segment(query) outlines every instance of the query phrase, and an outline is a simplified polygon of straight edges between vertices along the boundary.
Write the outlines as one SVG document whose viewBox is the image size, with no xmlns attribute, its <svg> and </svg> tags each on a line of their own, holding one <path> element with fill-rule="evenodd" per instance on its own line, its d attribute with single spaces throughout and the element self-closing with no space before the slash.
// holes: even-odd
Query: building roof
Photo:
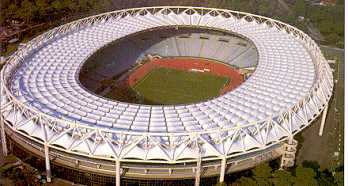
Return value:
<svg viewBox="0 0 348 186">
<path fill-rule="evenodd" d="M 11 76 L 12 80 L 3 101 L 21 105 L 28 114 L 20 119 L 25 120 L 34 113 L 40 115 L 42 126 L 35 121 L 25 123 L 15 129 L 47 142 L 54 148 L 63 147 L 66 151 L 99 157 L 118 157 L 127 161 L 140 160 L 173 162 L 191 160 L 197 158 L 197 148 L 203 158 L 229 157 L 257 149 L 262 149 L 272 145 L 297 132 L 309 124 L 312 119 L 317 117 L 331 95 L 332 85 L 332 75 L 325 60 L 320 53 L 316 52 L 316 45 L 304 34 L 287 25 L 280 27 L 281 23 L 270 19 L 261 24 L 256 21 L 264 18 L 247 14 L 244 18 L 238 19 L 229 10 L 222 10 L 232 16 L 225 17 L 214 9 L 207 9 L 216 13 L 199 14 L 200 9 L 186 7 L 186 11 L 177 14 L 172 9 L 160 8 L 153 14 L 151 8 L 144 8 L 145 15 L 139 11 L 135 14 L 130 11 L 118 16 L 109 13 L 85 19 L 60 27 L 70 31 L 66 33 L 58 32 L 52 38 L 40 42 L 36 41 L 30 50 L 24 51 L 23 56 L 28 56 L 21 66 L 16 66 L 14 62 L 6 66 L 2 73 L 2 81 Z M 258 50 L 258 65 L 253 75 L 239 87 L 221 96 L 203 102 L 184 105 L 154 106 L 126 103 L 105 99 L 84 89 L 78 81 L 78 73 L 85 60 L 96 51 L 108 43 L 129 34 L 153 28 L 172 25 L 202 26 L 234 32 L 244 36 L 251 40 Z M 12 110 L 5 113 L 5 118 L 14 123 L 19 122 L 18 117 L 13 117 L 18 111 Z M 15 69 L 15 73 L 7 73 Z"/>
</svg>

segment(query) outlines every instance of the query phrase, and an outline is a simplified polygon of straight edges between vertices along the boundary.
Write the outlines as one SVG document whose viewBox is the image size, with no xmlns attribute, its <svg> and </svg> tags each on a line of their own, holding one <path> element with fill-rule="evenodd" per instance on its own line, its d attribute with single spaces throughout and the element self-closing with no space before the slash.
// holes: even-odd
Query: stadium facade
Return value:
<svg viewBox="0 0 348 186">
<path fill-rule="evenodd" d="M 295 143 L 293 136 L 311 123 L 323 111 L 325 117 L 333 88 L 333 78 L 330 68 L 316 43 L 305 33 L 287 24 L 268 18 L 247 13 L 228 10 L 196 7 L 147 7 L 122 10 L 102 14 L 82 19 L 63 25 L 38 36 L 17 50 L 8 60 L 1 72 L 1 131 L 3 152 L 7 154 L 9 141 L 37 156 L 44 158 L 48 181 L 50 181 L 51 163 L 85 172 L 115 177 L 116 185 L 120 185 L 120 178 L 153 179 L 171 179 L 194 178 L 197 186 L 201 177 L 219 175 L 222 182 L 226 173 L 238 171 L 281 156 L 283 166 L 293 163 Z M 184 105 L 143 105 L 114 101 L 94 94 L 84 88 L 78 80 L 78 74 L 86 59 L 102 47 L 113 41 L 134 33 L 166 27 L 182 27 L 180 26 L 218 30 L 237 34 L 253 43 L 257 51 L 257 67 L 254 73 L 238 87 L 221 96 L 201 102 Z"/>
</svg>

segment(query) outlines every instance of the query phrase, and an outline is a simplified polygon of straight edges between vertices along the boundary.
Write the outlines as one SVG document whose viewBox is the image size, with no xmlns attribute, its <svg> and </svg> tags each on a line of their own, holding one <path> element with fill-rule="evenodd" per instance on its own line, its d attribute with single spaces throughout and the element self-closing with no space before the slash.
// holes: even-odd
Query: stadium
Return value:
<svg viewBox="0 0 348 186">
<path fill-rule="evenodd" d="M 165 180 L 194 179 L 197 186 L 203 177 L 218 176 L 223 183 L 225 174 L 249 168 L 266 161 L 281 157 L 281 167 L 293 166 L 296 149 L 296 142 L 293 137 L 323 113 L 324 122 L 333 87 L 333 78 L 330 68 L 316 43 L 306 34 L 291 26 L 276 20 L 252 14 L 228 10 L 197 7 L 147 7 L 114 11 L 82 19 L 63 25 L 38 36 L 17 50 L 9 59 L 1 72 L 1 131 L 3 151 L 6 155 L 8 148 L 22 149 L 43 160 L 49 182 L 53 173 L 62 167 L 62 174 L 78 183 L 76 176 L 83 174 L 90 182 L 101 183 L 113 182 L 120 186 L 121 179 L 160 179 Z M 125 83 L 134 95 L 128 97 L 123 94 L 115 96 Z M 183 88 L 175 88 L 174 84 L 195 91 L 182 93 Z M 172 84 L 172 74 L 182 74 Z M 151 86 L 157 86 L 157 90 L 167 90 L 159 94 Z M 199 99 L 192 98 L 199 92 Z M 192 82 L 186 77 L 192 77 Z"/>
</svg>

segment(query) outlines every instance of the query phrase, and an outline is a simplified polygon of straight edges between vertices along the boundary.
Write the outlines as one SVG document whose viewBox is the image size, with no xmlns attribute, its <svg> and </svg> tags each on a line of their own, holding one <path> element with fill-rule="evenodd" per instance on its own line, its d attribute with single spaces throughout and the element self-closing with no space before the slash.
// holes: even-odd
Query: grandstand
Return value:
<svg viewBox="0 0 348 186">
<path fill-rule="evenodd" d="M 257 66 L 257 51 L 254 45 L 245 38 L 231 33 L 219 31 L 215 31 L 211 29 L 181 27 L 178 26 L 154 29 L 149 31 L 133 34 L 109 44 L 101 49 L 88 59 L 82 69 L 94 69 L 87 71 L 82 71 L 82 78 L 80 78 L 81 83 L 89 90 L 94 91 L 102 86 L 100 82 L 104 79 L 111 78 L 126 69 L 131 68 L 135 61 L 139 61 L 146 60 L 146 54 L 150 54 L 165 57 L 183 57 L 200 58 L 210 60 L 218 61 L 228 65 L 236 69 L 240 69 Z M 89 77 L 94 77 L 99 78 L 95 81 Z M 104 63 L 99 63 L 101 58 Z M 114 51 L 121 51 L 119 52 L 112 52 Z"/>
<path fill-rule="evenodd" d="M 333 83 L 331 70 L 316 43 L 303 32 L 287 24 L 265 17 L 230 10 L 194 7 L 149 7 L 114 11 L 82 19 L 61 26 L 40 35 L 16 51 L 9 59 L 1 72 L 1 113 L 0 118 L 3 153 L 8 153 L 8 147 L 18 146 L 33 155 L 44 159 L 47 173 L 47 182 L 51 180 L 51 164 L 71 170 L 88 173 L 87 177 L 114 177 L 113 181 L 119 186 L 122 178 L 145 179 L 195 179 L 195 184 L 199 185 L 201 177 L 219 176 L 219 181 L 223 183 L 225 174 L 255 166 L 259 163 L 280 157 L 293 157 L 281 161 L 282 166 L 291 166 L 294 156 L 284 146 L 297 147 L 293 136 L 311 124 L 322 112 L 326 114 L 329 100 L 332 94 Z M 241 68 L 256 68 L 255 72 L 241 85 L 221 96 L 197 103 L 174 105 L 150 105 L 134 104 L 107 99 L 90 91 L 98 89 L 98 82 L 107 77 L 113 77 L 126 69 L 148 52 L 165 56 L 187 56 L 212 59 Z M 228 34 L 222 36 L 209 33 L 185 32 L 174 36 L 149 38 L 133 42 L 127 39 L 134 34 L 156 30 L 177 28 L 182 31 L 180 24 L 185 27 L 207 29 Z M 85 70 L 93 73 L 90 86 L 79 81 L 80 72 Z M 108 50 L 112 53 L 107 61 L 101 52 Z M 95 61 L 105 61 L 111 62 L 95 67 Z M 110 47 L 115 43 L 124 43 Z"/>
<path fill-rule="evenodd" d="M 209 59 L 217 60 L 236 67 L 241 68 L 255 66 L 257 65 L 257 52 L 254 46 L 252 46 L 252 43 L 249 43 L 244 46 L 238 43 L 242 42 L 246 43 L 245 39 L 239 38 L 239 37 L 215 35 L 207 30 L 205 33 L 203 28 L 201 31 L 202 33 L 192 33 L 192 31 L 196 31 L 199 29 L 192 29 L 189 35 L 183 34 L 165 39 L 160 42 L 155 44 L 143 53 L 151 53 L 156 54 L 161 56 L 182 57 L 193 57 Z M 242 60 L 241 56 L 246 56 L 250 57 L 250 61 Z M 244 61 L 249 63 L 247 64 L 237 64 L 233 61 Z M 140 58 L 145 55 L 141 53 Z M 170 32 L 173 33 L 172 29 Z M 186 30 L 190 31 L 189 29 Z"/>
</svg>

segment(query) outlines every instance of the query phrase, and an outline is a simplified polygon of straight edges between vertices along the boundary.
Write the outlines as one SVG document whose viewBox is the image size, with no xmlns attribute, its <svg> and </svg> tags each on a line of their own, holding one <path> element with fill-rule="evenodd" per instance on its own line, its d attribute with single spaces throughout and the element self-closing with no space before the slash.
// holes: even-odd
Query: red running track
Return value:
<svg viewBox="0 0 348 186">
<path fill-rule="evenodd" d="M 203 73 L 226 77 L 230 78 L 229 84 L 221 90 L 220 94 L 223 94 L 235 88 L 240 85 L 243 81 L 242 76 L 238 72 L 238 71 L 234 69 L 229 66 L 223 64 L 202 59 L 182 58 L 164 58 L 162 59 L 156 59 L 146 63 L 130 75 L 128 79 L 129 86 L 132 87 L 139 81 L 144 78 L 145 75 L 153 69 L 158 67 L 174 69 L 189 71 L 195 71 L 191 69 L 199 70 Z"/>
</svg>

